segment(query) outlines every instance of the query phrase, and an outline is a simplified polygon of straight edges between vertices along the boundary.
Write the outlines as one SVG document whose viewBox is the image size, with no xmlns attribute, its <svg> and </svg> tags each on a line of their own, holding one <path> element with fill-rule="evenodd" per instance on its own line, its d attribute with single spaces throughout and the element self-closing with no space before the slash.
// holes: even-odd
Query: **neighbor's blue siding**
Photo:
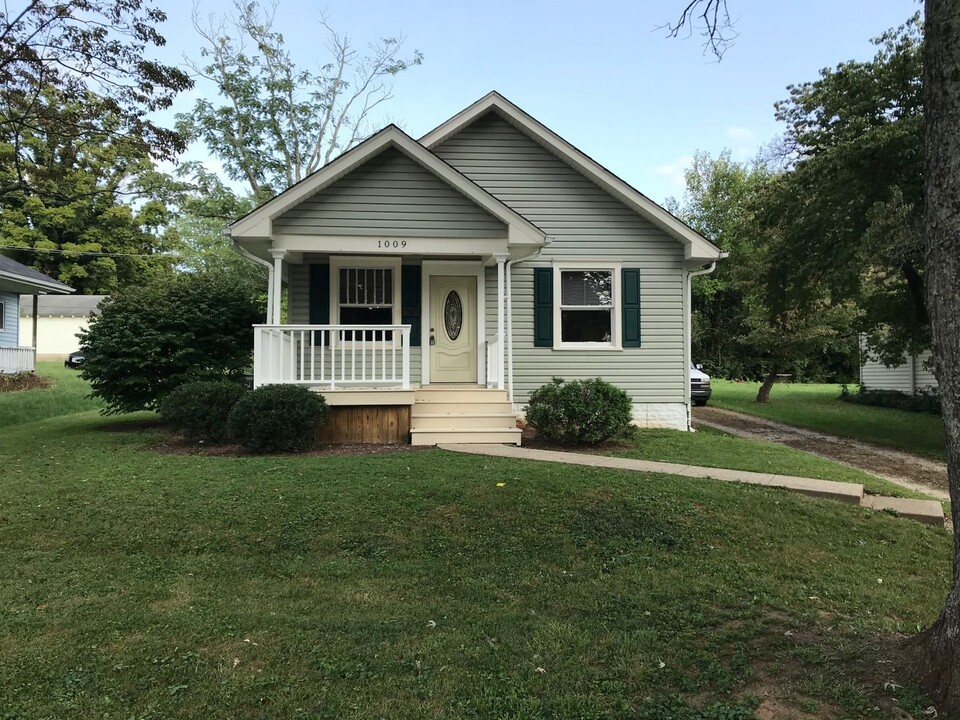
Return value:
<svg viewBox="0 0 960 720">
<path fill-rule="evenodd" d="M 0 346 L 18 346 L 19 322 L 19 295 L 14 293 L 0 292 L 0 303 L 3 303 L 3 308 L 4 320 L 2 329 L 0 329 Z"/>
</svg>

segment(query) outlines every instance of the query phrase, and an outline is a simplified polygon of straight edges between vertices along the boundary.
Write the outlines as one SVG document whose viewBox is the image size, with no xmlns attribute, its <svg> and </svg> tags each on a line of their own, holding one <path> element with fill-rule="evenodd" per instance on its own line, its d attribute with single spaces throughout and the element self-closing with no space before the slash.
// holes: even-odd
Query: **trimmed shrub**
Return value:
<svg viewBox="0 0 960 720">
<path fill-rule="evenodd" d="M 317 428 L 325 421 L 329 413 L 329 409 L 323 397 L 301 386 L 291 385 L 267 385 L 246 393 L 235 405 L 229 414 L 228 431 L 231 437 L 246 449 L 256 452 L 301 451 L 312 447 Z"/>
<path fill-rule="evenodd" d="M 186 272 L 169 279 L 142 286 L 129 286 L 115 293 L 100 304 L 100 315 L 91 319 L 89 328 L 79 333 L 81 348 L 85 354 L 85 361 L 78 371 L 91 385 L 92 395 L 103 400 L 105 414 L 113 414 L 157 409 L 163 398 L 186 381 L 240 378 L 251 364 L 253 344 L 253 324 L 262 321 L 264 303 L 242 279 L 215 272 Z"/>
<path fill-rule="evenodd" d="M 247 391 L 239 382 L 224 380 L 218 381 L 198 381 L 185 383 L 171 392 L 161 403 L 159 412 L 164 421 L 189 440 L 209 442 L 219 442 L 227 438 L 227 422 L 230 411 Z"/>
<path fill-rule="evenodd" d="M 527 421 L 544 437 L 557 442 L 577 444 L 597 444 L 629 432 L 632 418 L 631 400 L 626 392 L 599 378 L 568 382 L 558 377 L 531 393 L 529 404 L 525 409 Z"/>
</svg>

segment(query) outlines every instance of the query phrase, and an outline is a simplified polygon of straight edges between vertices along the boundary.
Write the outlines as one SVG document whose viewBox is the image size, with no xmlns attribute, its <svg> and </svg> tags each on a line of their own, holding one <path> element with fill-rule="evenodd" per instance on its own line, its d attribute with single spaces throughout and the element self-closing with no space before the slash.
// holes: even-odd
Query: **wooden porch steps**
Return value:
<svg viewBox="0 0 960 720">
<path fill-rule="evenodd" d="M 483 443 L 520 445 L 520 431 L 516 426 L 516 418 L 505 391 L 472 386 L 445 386 L 433 385 L 417 390 L 411 412 L 411 444 L 416 445 L 434 445 L 444 443 Z"/>
</svg>

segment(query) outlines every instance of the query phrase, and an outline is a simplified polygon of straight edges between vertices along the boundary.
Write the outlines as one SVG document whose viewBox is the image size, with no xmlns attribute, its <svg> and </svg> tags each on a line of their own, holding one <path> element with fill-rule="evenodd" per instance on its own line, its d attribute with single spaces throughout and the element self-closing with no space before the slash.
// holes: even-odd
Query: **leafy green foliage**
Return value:
<svg viewBox="0 0 960 720">
<path fill-rule="evenodd" d="M 253 339 L 252 324 L 263 320 L 263 304 L 235 279 L 215 274 L 183 273 L 166 282 L 126 288 L 107 299 L 100 307 L 101 313 L 80 336 L 86 359 L 79 372 L 91 383 L 92 394 L 105 402 L 107 414 L 157 408 L 161 400 L 186 381 L 239 376 L 250 366 Z"/>
<path fill-rule="evenodd" d="M 525 410 L 527 420 L 543 437 L 557 442 L 579 444 L 596 444 L 629 432 L 632 418 L 632 408 L 629 396 L 622 390 L 599 378 L 587 380 L 566 381 L 559 378 L 555 378 L 550 382 L 531 392 L 529 403 Z"/>
<path fill-rule="evenodd" d="M 809 277 L 804 296 L 793 295 L 786 302 L 777 290 L 775 279 L 781 268 L 778 229 L 757 225 L 772 188 L 780 181 L 777 175 L 759 161 L 749 164 L 733 162 L 728 151 L 715 158 L 699 152 L 686 175 L 687 188 L 682 204 L 672 200 L 672 208 L 682 219 L 731 254 L 731 260 L 719 262 L 715 272 L 692 280 L 693 315 L 692 320 L 693 356 L 711 375 L 730 378 L 760 379 L 772 373 L 789 373 L 800 379 L 850 379 L 855 372 L 857 343 L 851 327 L 856 311 L 851 304 L 834 305 L 822 284 Z"/>
<path fill-rule="evenodd" d="M 197 381 L 185 383 L 172 391 L 160 403 L 159 412 L 164 421 L 188 439 L 207 442 L 219 442 L 227 438 L 227 422 L 230 411 L 246 392 L 245 386 L 236 381 L 221 380 L 217 381 Z"/>
<path fill-rule="evenodd" d="M 170 107 L 176 94 L 194 84 L 185 71 L 150 58 L 150 50 L 164 46 L 166 41 L 156 28 L 166 20 L 166 14 L 147 0 L 64 0 L 55 3 L 29 2 L 0 15 L 0 134 L 4 148 L 0 194 L 19 192 L 29 196 L 47 197 L 52 190 L 37 183 L 34 171 L 40 163 L 30 142 L 22 142 L 42 128 L 45 135 L 58 138 L 58 146 L 83 154 L 102 144 L 104 132 L 114 141 L 137 145 L 137 155 L 171 159 L 185 147 L 181 134 L 153 123 L 149 114 Z M 90 121 L 91 116 L 74 112 L 63 112 L 61 108 L 76 108 L 92 101 L 110 120 L 108 124 Z M 53 189 L 52 195 L 61 199 L 71 198 L 73 188 Z M 60 104 L 45 101 L 48 94 L 54 95 Z"/>
<path fill-rule="evenodd" d="M 119 121 L 106 102 L 91 94 L 71 104 L 63 93 L 47 88 L 34 100 L 49 122 L 22 128 L 0 125 L 0 185 L 11 185 L 11 189 L 0 194 L 0 247 L 18 260 L 87 294 L 109 294 L 126 285 L 137 285 L 172 275 L 176 242 L 164 229 L 170 218 L 165 204 L 152 197 L 135 205 L 127 201 L 127 195 L 141 196 L 147 191 L 140 184 L 142 177 L 153 169 L 149 149 L 139 139 L 115 134 Z M 62 127 L 53 119 L 84 124 L 85 142 L 62 135 Z M 15 188 L 18 173 L 26 172 L 30 176 L 30 188 Z M 7 248 L 30 248 L 31 252 L 19 252 Z"/>
<path fill-rule="evenodd" d="M 819 79 L 790 87 L 790 98 L 777 104 L 777 118 L 787 123 L 786 148 L 797 158 L 792 171 L 781 176 L 766 201 L 763 224 L 777 229 L 780 264 L 770 283 L 788 295 L 804 295 L 810 278 L 820 278 L 827 287 L 832 304 L 854 301 L 862 312 L 855 327 L 867 333 L 870 346 L 887 362 L 898 363 L 906 351 L 915 353 L 929 347 L 929 322 L 924 299 L 923 222 L 924 213 L 923 160 L 922 23 L 918 13 L 900 28 L 890 30 L 875 40 L 877 55 L 867 62 L 851 61 L 821 71 Z"/>
<path fill-rule="evenodd" d="M 245 394 L 236 404 L 229 415 L 228 429 L 230 436 L 247 449 L 256 452 L 267 452 L 300 451 L 308 449 L 313 445 L 317 429 L 327 418 L 329 409 L 323 396 L 304 387 L 293 385 L 266 385 Z"/>
<path fill-rule="evenodd" d="M 935 390 L 921 390 L 916 395 L 890 390 L 877 390 L 861 386 L 858 393 L 842 392 L 840 397 L 841 401 L 862 405 L 889 408 L 935 415 L 939 415 L 943 412 L 939 393 Z"/>
</svg>

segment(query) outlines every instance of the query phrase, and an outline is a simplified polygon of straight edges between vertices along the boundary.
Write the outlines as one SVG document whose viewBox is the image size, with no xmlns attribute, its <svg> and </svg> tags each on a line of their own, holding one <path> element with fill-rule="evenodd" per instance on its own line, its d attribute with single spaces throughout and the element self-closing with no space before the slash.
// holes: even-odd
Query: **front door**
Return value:
<svg viewBox="0 0 960 720">
<path fill-rule="evenodd" d="M 476 277 L 462 276 L 430 276 L 430 383 L 477 383 L 477 340 Z"/>
</svg>

